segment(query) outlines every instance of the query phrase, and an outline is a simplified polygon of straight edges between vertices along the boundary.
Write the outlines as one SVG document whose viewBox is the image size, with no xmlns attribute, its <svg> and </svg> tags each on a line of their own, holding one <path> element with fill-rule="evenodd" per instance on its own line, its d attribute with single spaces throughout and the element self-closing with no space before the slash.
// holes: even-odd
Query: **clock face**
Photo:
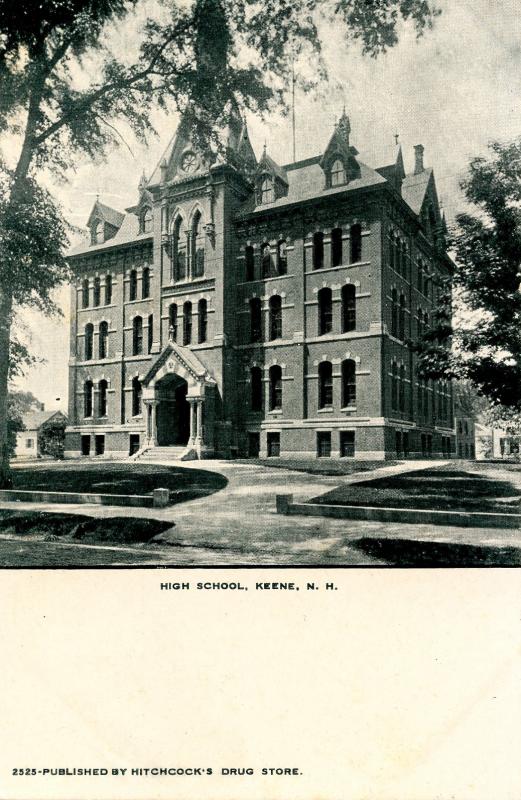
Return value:
<svg viewBox="0 0 521 800">
<path fill-rule="evenodd" d="M 187 173 L 193 173 L 197 169 L 198 165 L 198 160 L 196 155 L 192 152 L 188 152 L 184 154 L 182 159 L 181 166 L 182 170 Z"/>
</svg>

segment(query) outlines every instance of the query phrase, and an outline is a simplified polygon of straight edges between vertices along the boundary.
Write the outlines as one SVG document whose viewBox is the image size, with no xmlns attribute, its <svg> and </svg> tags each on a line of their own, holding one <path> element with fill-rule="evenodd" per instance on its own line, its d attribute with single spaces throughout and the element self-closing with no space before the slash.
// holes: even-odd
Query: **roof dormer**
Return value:
<svg viewBox="0 0 521 800">
<path fill-rule="evenodd" d="M 101 244 L 115 236 L 121 226 L 125 215 L 123 213 L 103 204 L 97 199 L 87 222 L 87 227 L 90 232 L 90 241 L 91 245 Z"/>
<path fill-rule="evenodd" d="M 325 174 L 326 182 L 326 188 L 332 188 L 348 184 L 352 180 L 360 176 L 360 168 L 355 157 L 359 151 L 350 145 L 349 139 L 351 130 L 350 122 L 344 109 L 342 116 L 337 124 L 322 158 L 320 164 Z"/>
<path fill-rule="evenodd" d="M 267 153 L 265 147 L 263 155 L 257 167 L 255 178 L 256 200 L 258 205 L 265 205 L 273 202 L 282 197 L 286 196 L 288 192 L 288 179 L 285 170 L 276 163 Z"/>
</svg>

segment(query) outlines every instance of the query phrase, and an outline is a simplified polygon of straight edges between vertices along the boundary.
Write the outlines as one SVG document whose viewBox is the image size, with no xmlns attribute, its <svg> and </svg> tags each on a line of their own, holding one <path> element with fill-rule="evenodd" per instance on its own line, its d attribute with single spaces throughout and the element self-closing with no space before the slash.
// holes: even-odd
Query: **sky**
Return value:
<svg viewBox="0 0 521 800">
<path fill-rule="evenodd" d="M 412 170 L 414 144 L 425 145 L 425 164 L 434 168 L 438 192 L 449 223 L 464 204 L 458 184 L 471 157 L 485 153 L 490 140 L 508 140 L 521 136 L 521 16 L 518 0 L 437 0 L 443 14 L 436 20 L 434 29 L 417 41 L 413 30 L 405 25 L 398 45 L 376 60 L 362 56 L 356 45 L 347 46 L 337 25 L 324 30 L 324 55 L 330 79 L 315 95 L 296 92 L 296 157 L 300 160 L 324 151 L 344 104 L 351 123 L 351 143 L 358 147 L 362 160 L 374 167 L 382 166 L 393 152 L 396 133 L 402 146 L 406 171 Z M 102 201 L 121 210 L 137 201 L 137 185 L 143 172 L 150 175 L 179 122 L 175 115 L 156 114 L 153 119 L 160 135 L 146 146 L 129 141 L 132 153 L 124 146 L 110 153 L 105 162 L 78 161 L 68 183 L 52 188 L 73 225 L 84 227 L 97 194 Z M 50 320 L 32 312 L 24 312 L 23 319 L 33 352 L 46 361 L 16 381 L 16 387 L 32 391 L 49 409 L 67 406 L 68 328 L 68 287 L 64 287 L 57 296 L 64 313 L 62 320 Z M 269 153 L 279 164 L 292 161 L 290 119 L 275 114 L 264 120 L 247 117 L 252 143 L 259 158 L 265 141 Z M 150 0 L 141 0 L 139 13 L 118 30 L 115 51 L 124 51 L 136 36 Z"/>
</svg>

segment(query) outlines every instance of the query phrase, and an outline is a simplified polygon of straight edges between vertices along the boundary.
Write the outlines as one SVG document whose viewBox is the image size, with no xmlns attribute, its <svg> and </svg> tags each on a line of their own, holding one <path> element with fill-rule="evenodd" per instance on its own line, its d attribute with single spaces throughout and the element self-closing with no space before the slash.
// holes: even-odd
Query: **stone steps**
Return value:
<svg viewBox="0 0 521 800">
<path fill-rule="evenodd" d="M 181 457 L 186 450 L 186 446 L 156 446 L 158 447 L 153 447 L 147 450 L 139 456 L 139 461 L 142 462 L 171 461 L 176 461 L 181 459 Z"/>
</svg>

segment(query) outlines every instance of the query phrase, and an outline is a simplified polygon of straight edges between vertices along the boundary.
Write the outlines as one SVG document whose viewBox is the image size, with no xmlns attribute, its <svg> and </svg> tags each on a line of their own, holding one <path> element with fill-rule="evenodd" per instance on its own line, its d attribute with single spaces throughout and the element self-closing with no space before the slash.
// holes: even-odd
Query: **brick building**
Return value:
<svg viewBox="0 0 521 800">
<path fill-rule="evenodd" d="M 122 213 L 96 201 L 88 222 L 90 241 L 69 255 L 76 279 L 72 292 L 69 426 L 66 449 L 68 456 L 98 454 L 127 455 L 145 447 L 170 447 L 173 457 L 257 455 L 354 457 L 364 459 L 448 455 L 454 448 L 452 389 L 449 383 L 421 381 L 416 375 L 414 354 L 409 346 L 428 325 L 438 298 L 440 281 L 450 275 L 451 264 L 444 251 L 444 230 L 432 170 L 423 166 L 423 146 L 415 147 L 415 172 L 406 176 L 400 148 L 387 165 L 373 170 L 361 161 L 350 141 L 350 123 L 343 114 L 323 154 L 280 167 L 265 151 L 257 162 L 243 118 L 234 112 L 227 131 L 227 156 L 210 160 L 199 153 L 182 123 L 151 178 L 140 182 L 138 203 Z"/>
</svg>

